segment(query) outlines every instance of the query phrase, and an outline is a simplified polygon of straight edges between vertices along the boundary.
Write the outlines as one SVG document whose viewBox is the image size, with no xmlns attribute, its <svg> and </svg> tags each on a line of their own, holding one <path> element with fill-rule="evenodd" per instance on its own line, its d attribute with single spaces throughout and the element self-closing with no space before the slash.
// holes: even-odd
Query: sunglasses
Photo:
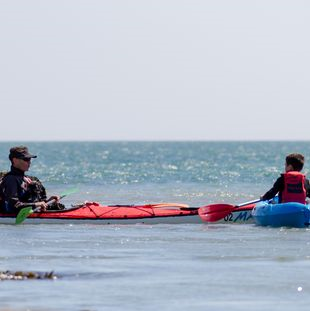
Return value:
<svg viewBox="0 0 310 311">
<path fill-rule="evenodd" d="M 21 160 L 25 161 L 26 162 L 30 162 L 31 160 L 31 158 L 22 158 Z"/>
</svg>

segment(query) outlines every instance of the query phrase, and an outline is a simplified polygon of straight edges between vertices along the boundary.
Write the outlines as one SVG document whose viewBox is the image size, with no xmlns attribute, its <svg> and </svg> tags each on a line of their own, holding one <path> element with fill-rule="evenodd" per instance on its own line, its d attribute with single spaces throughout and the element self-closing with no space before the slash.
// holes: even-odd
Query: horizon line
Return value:
<svg viewBox="0 0 310 311">
<path fill-rule="evenodd" d="M 102 140 L 92 139 L 88 140 L 80 139 L 82 140 L 76 139 L 68 139 L 63 140 L 59 139 L 37 140 L 27 140 L 23 139 L 19 140 L 13 139 L 11 140 L 0 140 L 0 143 L 12 143 L 21 142 L 21 143 L 25 142 L 30 143 L 58 143 L 65 142 L 63 143 L 76 142 L 310 142 L 310 139 L 252 139 L 183 139 L 126 139 L 108 139 Z"/>
</svg>

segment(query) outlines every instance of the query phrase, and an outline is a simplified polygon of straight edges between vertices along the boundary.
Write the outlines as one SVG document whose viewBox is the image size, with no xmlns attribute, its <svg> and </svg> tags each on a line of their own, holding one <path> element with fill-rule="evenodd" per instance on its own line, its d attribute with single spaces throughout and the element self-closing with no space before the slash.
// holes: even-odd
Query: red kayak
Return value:
<svg viewBox="0 0 310 311">
<path fill-rule="evenodd" d="M 123 205 L 105 206 L 95 202 L 87 202 L 85 204 L 73 207 L 69 209 L 41 212 L 35 212 L 29 215 L 23 223 L 27 224 L 64 223 L 81 223 L 116 224 L 126 224 L 145 223 L 149 224 L 168 223 L 201 223 L 201 219 L 198 215 L 198 208 L 191 208 L 184 204 L 172 203 L 165 203 L 141 205 Z M 0 214 L 0 224 L 11 224 L 15 223 L 16 215 L 10 214 Z"/>
</svg>

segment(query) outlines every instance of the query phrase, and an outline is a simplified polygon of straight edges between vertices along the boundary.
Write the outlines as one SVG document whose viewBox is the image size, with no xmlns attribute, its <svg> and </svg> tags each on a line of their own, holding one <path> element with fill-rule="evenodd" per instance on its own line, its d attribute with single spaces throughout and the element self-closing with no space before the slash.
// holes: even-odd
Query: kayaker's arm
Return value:
<svg viewBox="0 0 310 311">
<path fill-rule="evenodd" d="M 58 203 L 60 199 L 60 197 L 58 196 L 51 196 L 49 199 L 42 201 L 30 203 L 19 203 L 17 204 L 19 205 L 15 206 L 19 208 L 29 206 L 33 206 L 39 210 L 37 211 L 46 211 L 49 205 L 49 204 L 57 202 L 55 203 Z"/>
<path fill-rule="evenodd" d="M 28 206 L 32 206 L 41 208 L 41 210 L 46 210 L 46 209 L 48 205 L 46 201 L 32 202 L 24 202 L 20 201 L 19 196 L 19 186 L 17 180 L 12 176 L 7 176 L 7 177 L 4 182 L 3 189 L 6 200 L 5 204 L 7 205 L 6 208 L 7 211 L 19 210 L 24 207 Z M 53 200 L 55 201 L 59 200 L 59 197 L 55 196 L 49 198 L 49 201 Z"/>
<path fill-rule="evenodd" d="M 262 196 L 261 195 L 261 200 L 265 201 L 274 198 L 279 192 L 283 190 L 284 184 L 284 179 L 282 175 L 276 180 L 276 181 L 271 189 L 268 191 Z"/>
</svg>

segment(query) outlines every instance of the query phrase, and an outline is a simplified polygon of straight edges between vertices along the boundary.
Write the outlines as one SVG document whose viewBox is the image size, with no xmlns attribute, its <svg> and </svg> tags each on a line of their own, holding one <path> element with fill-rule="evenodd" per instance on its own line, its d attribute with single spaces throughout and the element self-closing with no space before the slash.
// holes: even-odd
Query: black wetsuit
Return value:
<svg viewBox="0 0 310 311">
<path fill-rule="evenodd" d="M 23 207 L 24 203 L 32 203 L 35 201 L 33 195 L 33 191 L 31 191 L 31 179 L 25 176 L 24 172 L 12 166 L 11 171 L 6 174 L 3 178 L 0 184 L 0 196 L 1 200 L 0 203 L 1 212 L 8 213 L 18 213 L 19 209 Z"/>
<path fill-rule="evenodd" d="M 282 201 L 282 192 L 284 189 L 284 178 L 283 173 L 276 181 L 271 189 L 263 195 L 262 200 L 269 200 L 273 198 L 279 193 L 279 203 L 283 202 Z M 305 179 L 305 187 L 307 195 L 305 196 L 310 197 L 310 184 L 308 179 Z"/>
</svg>

